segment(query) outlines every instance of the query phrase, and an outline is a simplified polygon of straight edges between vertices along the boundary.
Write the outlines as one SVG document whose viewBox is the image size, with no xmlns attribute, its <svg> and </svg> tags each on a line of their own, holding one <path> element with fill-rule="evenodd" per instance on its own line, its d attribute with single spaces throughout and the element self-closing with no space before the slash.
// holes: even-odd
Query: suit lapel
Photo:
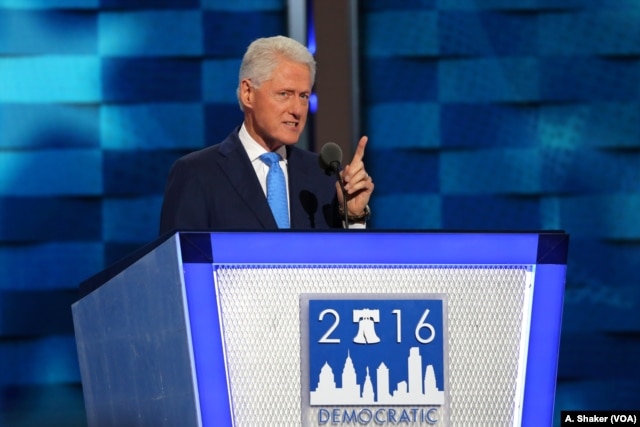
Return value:
<svg viewBox="0 0 640 427">
<path fill-rule="evenodd" d="M 256 217 L 265 228 L 270 229 L 277 229 L 277 225 L 252 165 L 238 137 L 236 132 L 221 143 L 220 152 L 224 158 L 219 162 L 219 166 L 227 176 L 233 187 L 249 209 L 256 215 Z"/>
</svg>

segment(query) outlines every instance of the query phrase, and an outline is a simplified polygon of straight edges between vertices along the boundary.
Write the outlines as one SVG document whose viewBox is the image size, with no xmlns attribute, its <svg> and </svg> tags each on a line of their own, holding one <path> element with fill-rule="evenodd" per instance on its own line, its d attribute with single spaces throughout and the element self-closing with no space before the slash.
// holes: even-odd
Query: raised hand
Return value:
<svg viewBox="0 0 640 427">
<path fill-rule="evenodd" d="M 359 142 L 353 157 L 350 163 L 346 165 L 340 173 L 341 180 L 343 181 L 345 190 L 347 194 L 347 207 L 349 217 L 359 217 L 363 215 L 372 193 L 374 189 L 374 184 L 372 179 L 366 171 L 363 161 L 364 153 L 368 140 L 367 136 L 363 136 Z M 342 192 L 338 183 L 336 183 L 336 189 L 340 206 L 343 206 L 344 200 Z"/>
</svg>

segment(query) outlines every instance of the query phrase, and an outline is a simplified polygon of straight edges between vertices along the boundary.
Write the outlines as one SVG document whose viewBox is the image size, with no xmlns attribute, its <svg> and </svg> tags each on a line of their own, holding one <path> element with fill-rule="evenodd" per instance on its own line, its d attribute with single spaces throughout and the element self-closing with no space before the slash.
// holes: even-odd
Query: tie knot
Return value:
<svg viewBox="0 0 640 427">
<path fill-rule="evenodd" d="M 260 159 L 266 164 L 270 167 L 275 164 L 279 162 L 281 158 L 279 154 L 274 152 L 269 152 L 260 156 Z"/>
</svg>

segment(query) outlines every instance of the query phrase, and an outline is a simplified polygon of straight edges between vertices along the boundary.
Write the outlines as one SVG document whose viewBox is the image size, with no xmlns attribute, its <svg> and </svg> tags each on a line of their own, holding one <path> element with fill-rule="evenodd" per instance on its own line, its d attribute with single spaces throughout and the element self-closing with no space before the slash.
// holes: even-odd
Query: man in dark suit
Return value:
<svg viewBox="0 0 640 427">
<path fill-rule="evenodd" d="M 240 106 L 244 113 L 244 122 L 221 143 L 189 154 L 177 160 L 170 172 L 162 205 L 160 234 L 176 230 L 251 230 L 284 228 L 305 229 L 321 229 L 340 228 L 344 226 L 344 212 L 340 212 L 344 202 L 344 197 L 335 177 L 327 175 L 320 166 L 318 154 L 295 147 L 306 123 L 309 100 L 315 77 L 315 60 L 304 46 L 289 38 L 279 36 L 255 40 L 249 47 L 241 64 L 237 94 Z M 367 138 L 362 136 L 352 160 L 340 173 L 347 196 L 348 222 L 363 227 L 368 215 L 368 204 L 374 185 L 364 166 L 363 159 Z M 288 218 L 279 226 L 267 200 L 267 176 L 269 169 L 261 156 L 267 152 L 277 153 L 276 161 L 285 176 L 288 211 Z"/>
</svg>

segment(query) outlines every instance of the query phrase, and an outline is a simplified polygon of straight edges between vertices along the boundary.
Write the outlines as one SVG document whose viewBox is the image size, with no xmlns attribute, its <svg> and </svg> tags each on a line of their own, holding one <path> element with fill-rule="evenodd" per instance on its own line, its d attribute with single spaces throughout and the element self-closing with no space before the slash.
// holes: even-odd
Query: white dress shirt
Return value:
<svg viewBox="0 0 640 427">
<path fill-rule="evenodd" d="M 243 123 L 239 132 L 239 138 L 244 148 L 248 155 L 265 195 L 267 194 L 267 175 L 270 167 L 260 159 L 260 156 L 269 152 L 251 137 Z M 289 191 L 288 174 L 286 154 L 286 148 L 284 145 L 275 151 L 282 157 L 279 164 L 284 173 L 287 190 L 287 202 L 289 207 Z"/>
</svg>

